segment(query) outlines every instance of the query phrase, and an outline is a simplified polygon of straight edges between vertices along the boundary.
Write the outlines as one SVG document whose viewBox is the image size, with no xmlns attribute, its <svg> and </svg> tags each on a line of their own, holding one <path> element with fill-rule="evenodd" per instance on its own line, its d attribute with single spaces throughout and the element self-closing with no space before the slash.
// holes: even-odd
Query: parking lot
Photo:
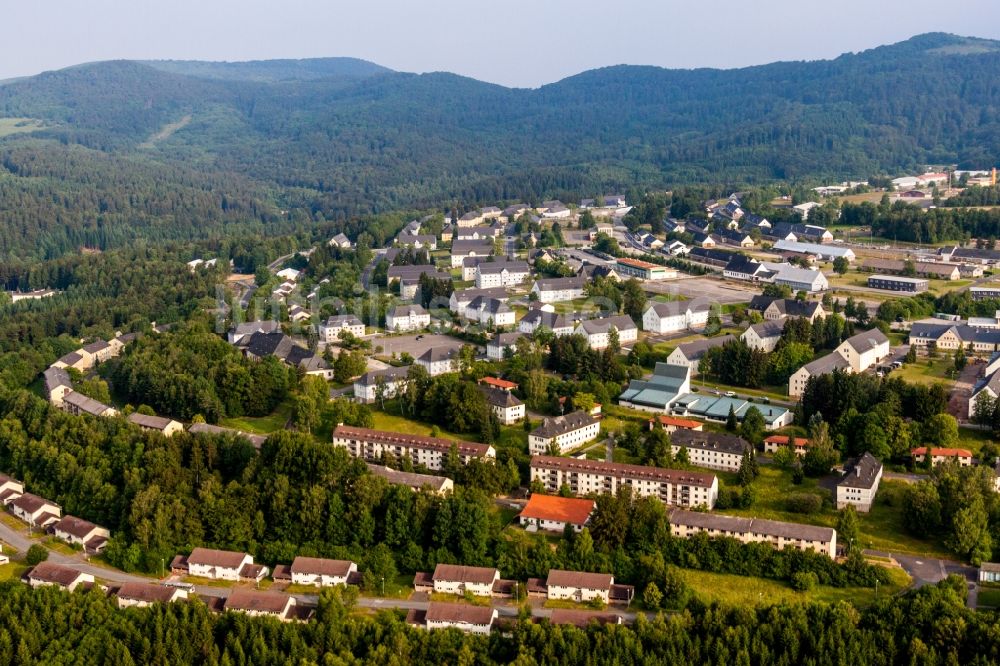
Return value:
<svg viewBox="0 0 1000 666">
<path fill-rule="evenodd" d="M 416 334 L 412 335 L 388 336 L 380 336 L 372 339 L 373 348 L 380 346 L 384 349 L 380 356 L 390 357 L 394 354 L 408 353 L 416 359 L 430 348 L 442 347 L 450 349 L 458 349 L 465 345 L 464 341 L 446 335 L 430 334 Z M 419 335 L 421 339 L 417 339 Z"/>
<path fill-rule="evenodd" d="M 759 294 L 759 285 L 743 285 L 722 281 L 717 278 L 698 277 L 674 280 L 656 281 L 648 281 L 643 283 L 643 287 L 646 291 L 657 294 L 665 294 L 675 296 L 682 296 L 689 299 L 706 298 L 710 301 L 725 305 L 734 303 L 749 302 L 753 296 Z"/>
</svg>

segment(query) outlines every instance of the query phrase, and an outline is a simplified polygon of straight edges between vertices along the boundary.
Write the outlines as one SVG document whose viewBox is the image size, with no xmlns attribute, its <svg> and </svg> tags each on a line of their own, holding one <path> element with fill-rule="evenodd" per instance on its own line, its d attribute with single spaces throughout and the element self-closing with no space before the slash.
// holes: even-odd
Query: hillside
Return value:
<svg viewBox="0 0 1000 666">
<path fill-rule="evenodd" d="M 252 222 L 270 224 L 272 207 L 299 212 L 299 219 L 332 219 L 401 207 L 586 195 L 602 190 L 696 182 L 752 183 L 776 179 L 857 178 L 916 169 L 925 163 L 952 162 L 971 167 L 991 166 L 1000 160 L 1000 42 L 930 33 L 901 43 L 825 61 L 780 63 L 735 70 L 669 70 L 652 67 L 620 66 L 589 71 L 534 90 L 510 89 L 446 73 L 408 75 L 352 59 L 215 63 L 173 61 L 92 63 L 0 85 L 0 117 L 37 119 L 44 127 L 0 139 L 0 189 L 30 206 L 37 193 L 58 186 L 25 179 L 25 161 L 57 164 L 86 154 L 87 174 L 67 174 L 81 185 L 103 173 L 101 164 L 125 161 L 151 173 L 182 171 L 186 187 L 212 192 L 219 207 L 207 217 L 224 220 L 223 200 L 230 198 L 255 211 Z M 167 196 L 157 210 L 110 221 L 130 229 L 106 229 L 101 206 L 80 196 L 69 202 L 81 224 L 99 227 L 104 238 L 125 238 L 155 230 L 155 238 L 187 238 L 198 229 L 188 221 L 177 231 L 174 218 L 196 214 L 187 195 Z M 28 223 L 8 239 L 15 219 L 0 207 L 0 256 L 47 246 L 49 254 L 72 247 Z M 132 186 L 127 178 L 117 180 L 124 196 Z"/>
</svg>

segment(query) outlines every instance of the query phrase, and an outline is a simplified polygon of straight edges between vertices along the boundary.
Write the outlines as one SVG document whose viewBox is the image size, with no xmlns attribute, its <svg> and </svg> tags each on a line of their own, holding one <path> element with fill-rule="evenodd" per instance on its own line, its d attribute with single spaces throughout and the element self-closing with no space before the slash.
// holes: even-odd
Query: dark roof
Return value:
<svg viewBox="0 0 1000 666">
<path fill-rule="evenodd" d="M 874 328 L 870 330 L 860 332 L 844 341 L 859 353 L 863 353 L 889 342 L 887 337 L 880 329 Z"/>
<path fill-rule="evenodd" d="M 67 371 L 63 368 L 53 366 L 46 369 L 43 373 L 46 391 L 50 392 L 61 386 L 72 388 L 71 380 Z"/>
<path fill-rule="evenodd" d="M 248 353 L 258 357 L 264 357 L 273 355 L 283 359 L 287 356 L 294 344 L 291 338 L 280 332 L 264 333 L 266 332 L 256 332 L 251 335 L 246 349 Z"/>
<path fill-rule="evenodd" d="M 498 575 L 497 568 L 481 567 L 447 564 L 442 564 L 436 565 L 432 578 L 435 581 L 457 581 L 465 583 L 488 584 L 492 584 Z"/>
<path fill-rule="evenodd" d="M 761 519 L 736 517 L 713 513 L 689 511 L 675 508 L 669 515 L 669 523 L 709 530 L 714 530 L 740 534 L 746 533 L 772 537 L 810 541 L 827 542 L 833 541 L 835 530 L 831 528 Z"/>
<path fill-rule="evenodd" d="M 436 602 L 431 602 L 426 612 L 425 618 L 427 622 L 438 622 L 461 623 L 480 625 L 488 625 L 492 623 L 495 611 L 492 607 Z"/>
<path fill-rule="evenodd" d="M 247 554 L 240 552 L 220 550 L 196 547 L 187 558 L 187 563 L 201 564 L 211 566 L 216 566 L 226 568 L 235 568 L 241 565 Z"/>
<path fill-rule="evenodd" d="M 763 267 L 760 263 L 748 257 L 741 255 L 734 255 L 725 268 L 726 271 L 753 275 Z"/>
<path fill-rule="evenodd" d="M 778 300 L 773 297 L 762 295 L 755 295 L 748 304 L 747 309 L 755 311 L 762 312 L 767 309 L 774 300 Z"/>
<path fill-rule="evenodd" d="M 54 530 L 64 532 L 80 539 L 89 536 L 91 532 L 100 527 L 93 523 L 67 514 L 51 527 Z"/>
<path fill-rule="evenodd" d="M 845 465 L 845 473 L 838 485 L 847 487 L 867 489 L 871 489 L 875 484 L 879 474 L 882 469 L 882 463 L 868 452 Z"/>
<path fill-rule="evenodd" d="M 584 473 L 642 480 L 666 482 L 673 484 L 690 485 L 704 487 L 711 487 L 716 479 L 715 475 L 710 473 L 662 468 L 631 464 L 591 460 L 557 456 L 537 456 L 532 456 L 530 464 L 532 468 L 557 469 L 569 473 Z"/>
<path fill-rule="evenodd" d="M 515 344 L 517 340 L 524 336 L 524 334 L 519 332 L 510 332 L 508 333 L 498 333 L 489 341 L 488 345 L 495 347 L 506 347 Z"/>
<path fill-rule="evenodd" d="M 288 594 L 250 589 L 233 589 L 225 603 L 224 610 L 252 611 L 270 613 L 281 613 L 285 611 L 291 598 Z"/>
<path fill-rule="evenodd" d="M 735 435 L 705 431 L 697 431 L 685 429 L 680 429 L 671 434 L 671 444 L 675 446 L 683 446 L 689 449 L 713 450 L 731 454 L 740 455 L 751 448 L 750 444 L 741 437 Z"/>
<path fill-rule="evenodd" d="M 24 493 L 10 503 L 28 514 L 32 514 L 46 506 L 60 507 L 56 503 L 38 496 L 31 493 Z"/>
<path fill-rule="evenodd" d="M 586 284 L 586 279 L 581 275 L 569 277 L 538 279 L 535 284 L 539 291 L 555 291 L 569 289 L 583 289 Z"/>
<path fill-rule="evenodd" d="M 446 439 L 353 427 L 339 424 L 334 431 L 332 436 L 393 445 L 414 446 L 448 452 L 453 444 L 460 454 L 476 456 L 486 455 L 490 447 L 489 445 L 458 440 L 453 441 Z"/>
<path fill-rule="evenodd" d="M 546 585 L 550 588 L 554 586 L 563 587 L 599 590 L 609 590 L 614 581 L 612 574 L 571 571 L 552 569 L 547 574 Z"/>
<path fill-rule="evenodd" d="M 76 407 L 81 411 L 88 414 L 98 416 L 102 415 L 111 408 L 103 403 L 75 391 L 70 391 L 63 398 L 63 402 Z"/>
<path fill-rule="evenodd" d="M 493 252 L 494 244 L 491 240 L 468 240 L 462 239 L 453 241 L 451 252 L 454 255 L 465 255 L 474 252 L 478 254 L 489 254 Z"/>
<path fill-rule="evenodd" d="M 431 347 L 419 356 L 417 360 L 426 363 L 432 363 L 454 359 L 458 356 L 458 350 L 452 347 Z"/>
<path fill-rule="evenodd" d="M 814 301 L 805 301 L 794 299 L 774 299 L 773 303 L 779 312 L 788 316 L 807 317 L 812 318 L 821 307 L 821 303 Z"/>
<path fill-rule="evenodd" d="M 292 573 L 313 574 L 337 577 L 346 577 L 350 571 L 353 564 L 351 561 L 297 556 L 294 560 L 291 566 Z"/>
<path fill-rule="evenodd" d="M 205 423 L 192 423 L 187 429 L 189 433 L 198 434 L 224 435 L 231 434 L 244 438 L 257 448 L 261 447 L 268 436 L 248 433 L 241 431 Z"/>
<path fill-rule="evenodd" d="M 400 471 L 385 466 L 372 464 L 367 464 L 369 471 L 374 475 L 386 479 L 390 484 L 403 485 L 417 489 L 427 486 L 439 493 L 449 480 L 447 477 Z"/>
<path fill-rule="evenodd" d="M 168 427 L 173 421 L 169 418 L 152 415 L 147 415 L 136 412 L 134 412 L 127 417 L 127 421 L 143 428 L 147 428 L 161 431 Z"/>
<path fill-rule="evenodd" d="M 28 578 L 34 580 L 66 586 L 73 584 L 83 574 L 75 569 L 46 561 L 38 564 L 28 573 Z"/>
<path fill-rule="evenodd" d="M 407 377 L 410 366 L 397 367 L 391 366 L 384 369 L 369 371 L 357 379 L 353 383 L 369 386 L 375 385 L 380 378 L 387 383 L 403 380 Z"/>
<path fill-rule="evenodd" d="M 545 418 L 540 426 L 531 431 L 530 435 L 536 437 L 548 439 L 598 423 L 598 419 L 583 411 L 578 411 L 562 416 Z"/>
<path fill-rule="evenodd" d="M 507 408 L 515 407 L 524 403 L 508 390 L 496 388 L 482 384 L 477 384 L 478 388 L 484 395 L 489 404 L 494 407 Z"/>
<path fill-rule="evenodd" d="M 731 333 L 727 335 L 701 339 L 679 345 L 676 349 L 681 351 L 685 358 L 689 361 L 701 359 L 710 348 L 720 347 L 736 338 Z"/>
<path fill-rule="evenodd" d="M 526 313 L 520 321 L 535 326 L 543 326 L 550 329 L 565 328 L 571 326 L 571 322 L 563 315 L 538 309 L 533 309 Z"/>
<path fill-rule="evenodd" d="M 613 326 L 618 331 L 632 330 L 638 328 L 629 315 L 617 315 L 611 317 L 596 319 L 584 320 L 580 324 L 585 332 L 589 335 L 604 333 L 609 332 Z"/>
<path fill-rule="evenodd" d="M 166 603 L 172 600 L 177 591 L 177 588 L 150 583 L 136 582 L 126 582 L 119 587 L 115 594 L 119 598 L 135 600 L 150 603 L 159 602 Z"/>
<path fill-rule="evenodd" d="M 748 329 L 753 329 L 756 334 L 761 338 L 777 337 L 782 335 L 785 325 L 783 321 L 779 320 L 770 320 L 755 325 L 751 325 Z"/>
</svg>

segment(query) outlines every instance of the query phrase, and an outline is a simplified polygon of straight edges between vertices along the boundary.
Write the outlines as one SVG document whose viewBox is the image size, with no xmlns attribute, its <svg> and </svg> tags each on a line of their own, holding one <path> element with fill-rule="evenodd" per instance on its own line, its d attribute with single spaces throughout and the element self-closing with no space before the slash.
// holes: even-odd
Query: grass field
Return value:
<svg viewBox="0 0 1000 666">
<path fill-rule="evenodd" d="M 282 402 L 270 415 L 259 417 L 251 417 L 247 416 L 221 419 L 218 425 L 258 434 L 269 434 L 283 429 L 291 416 L 292 408 L 291 398 Z"/>
<path fill-rule="evenodd" d="M 783 603 L 806 602 L 821 602 L 832 603 L 846 601 L 862 607 L 869 605 L 875 600 L 875 588 L 839 588 L 827 586 L 820 586 L 808 592 L 797 592 L 783 582 L 760 578 L 681 569 L 682 576 L 698 597 L 709 603 L 714 601 L 735 606 L 769 605 Z M 884 575 L 879 576 L 880 582 L 878 593 L 880 597 L 897 594 L 909 586 L 910 580 L 906 573 L 899 569 L 884 569 Z"/>
<path fill-rule="evenodd" d="M 969 450 L 976 456 L 984 444 L 989 443 L 994 443 L 994 439 L 991 432 L 959 427 L 959 439 L 957 445 L 958 448 L 964 448 Z"/>
<path fill-rule="evenodd" d="M 824 271 L 827 275 L 831 289 L 850 287 L 867 289 L 867 281 L 870 273 L 863 273 L 852 271 L 844 275 L 837 275 L 831 271 Z M 972 284 L 973 280 L 955 280 L 929 279 L 928 284 L 928 291 L 940 295 L 967 287 Z M 886 291 L 874 289 L 864 295 L 880 296 L 885 299 L 896 298 L 901 295 L 896 292 Z"/>
<path fill-rule="evenodd" d="M 904 364 L 902 368 L 893 371 L 891 376 L 902 378 L 908 382 L 926 384 L 932 384 L 937 382 L 952 383 L 953 379 L 949 376 L 954 368 L 954 360 L 949 356 L 942 356 L 936 359 L 918 358 L 917 362 Z"/>
<path fill-rule="evenodd" d="M 977 602 L 979 608 L 996 608 L 1000 607 L 1000 588 L 990 587 L 980 587 L 978 591 Z"/>
<path fill-rule="evenodd" d="M 28 566 L 19 562 L 12 562 L 8 564 L 0 566 L 0 582 L 12 580 L 16 581 L 20 579 L 28 569 Z"/>
<path fill-rule="evenodd" d="M 35 119 L 14 117 L 16 118 L 0 118 L 0 137 L 3 137 L 15 134 L 31 132 L 45 128 L 43 121 Z"/>
</svg>

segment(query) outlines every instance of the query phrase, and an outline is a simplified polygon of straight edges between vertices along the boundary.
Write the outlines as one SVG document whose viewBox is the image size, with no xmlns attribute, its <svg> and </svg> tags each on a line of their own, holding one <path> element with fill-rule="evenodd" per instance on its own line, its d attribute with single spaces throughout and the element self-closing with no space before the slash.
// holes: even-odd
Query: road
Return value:
<svg viewBox="0 0 1000 666">
<path fill-rule="evenodd" d="M 978 578 L 978 569 L 972 566 L 949 560 L 871 550 L 864 550 L 863 554 L 879 557 L 890 557 L 896 560 L 912 579 L 914 588 L 919 588 L 925 585 L 935 584 L 952 574 L 958 575 L 966 580 L 970 591 L 967 604 L 971 608 L 975 608 L 977 598 L 975 584 Z"/>
</svg>

